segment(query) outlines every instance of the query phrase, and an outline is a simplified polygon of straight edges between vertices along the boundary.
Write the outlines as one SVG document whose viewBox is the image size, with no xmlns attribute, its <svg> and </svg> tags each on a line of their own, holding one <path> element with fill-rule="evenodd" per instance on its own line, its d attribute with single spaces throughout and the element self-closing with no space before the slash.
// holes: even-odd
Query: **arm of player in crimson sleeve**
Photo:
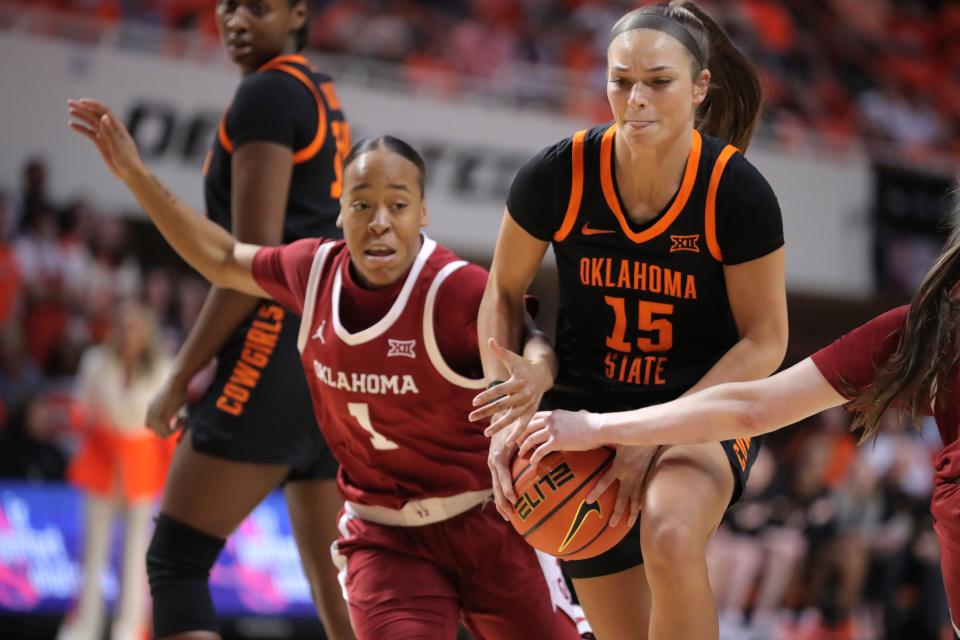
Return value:
<svg viewBox="0 0 960 640">
<path fill-rule="evenodd" d="M 228 232 L 196 212 L 168 189 L 151 173 L 140 157 L 136 145 L 125 126 L 104 103 L 90 99 L 68 100 L 68 111 L 71 118 L 70 127 L 95 145 L 108 169 L 127 187 L 167 241 L 183 259 L 213 283 L 262 296 L 266 294 L 252 276 L 251 269 L 253 257 L 259 247 L 237 242 Z"/>
<path fill-rule="evenodd" d="M 659 444 L 676 445 L 698 444 L 761 435 L 795 423 L 828 408 L 844 404 L 847 400 L 831 385 L 811 359 L 807 358 L 796 365 L 771 377 L 753 381 L 720 384 L 666 403 L 630 411 L 601 414 L 562 411 L 540 412 L 531 421 L 521 438 L 521 455 L 535 450 L 534 459 L 538 460 L 545 454 L 555 450 L 586 450 L 602 445 L 650 446 Z"/>
<path fill-rule="evenodd" d="M 232 157 L 232 224 L 236 239 L 260 245 L 274 245 L 282 239 L 283 219 L 287 189 L 292 163 L 290 150 L 280 145 L 260 142 L 246 144 L 237 148 Z M 236 327 L 246 318 L 266 294 L 255 296 L 215 285 L 210 291 L 199 314 L 174 362 L 172 374 L 178 385 L 184 387 L 189 381 L 223 346 Z"/>
<path fill-rule="evenodd" d="M 780 366 L 786 351 L 788 331 L 785 285 L 785 257 L 783 248 L 746 263 L 723 266 L 729 303 L 737 326 L 740 338 L 687 393 L 691 393 L 719 383 L 749 380 L 768 376 Z"/>
<path fill-rule="evenodd" d="M 274 246 L 282 242 L 285 211 L 292 168 L 292 151 L 287 147 L 273 142 L 251 142 L 237 147 L 231 158 L 232 183 L 231 188 L 232 226 L 234 237 L 240 241 L 261 246 Z M 266 295 L 252 296 L 245 293 L 215 285 L 210 290 L 199 314 L 176 358 L 173 369 L 173 376 L 184 385 L 223 347 L 229 337 Z"/>
</svg>

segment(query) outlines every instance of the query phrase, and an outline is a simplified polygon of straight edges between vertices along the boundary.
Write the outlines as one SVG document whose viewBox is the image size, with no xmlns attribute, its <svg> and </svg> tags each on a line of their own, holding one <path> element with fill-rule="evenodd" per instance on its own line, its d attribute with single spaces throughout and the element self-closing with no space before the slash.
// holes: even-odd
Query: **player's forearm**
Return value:
<svg viewBox="0 0 960 640">
<path fill-rule="evenodd" d="M 558 361 L 555 352 L 546 335 L 537 328 L 530 317 L 526 316 L 525 321 L 523 357 L 531 363 L 540 374 L 540 384 L 545 392 L 552 387 L 558 371 Z"/>
<path fill-rule="evenodd" d="M 688 395 L 718 384 L 754 380 L 766 377 L 774 373 L 783 361 L 785 350 L 785 343 L 775 338 L 758 338 L 748 334 L 727 351 L 701 379 L 683 395 Z"/>
<path fill-rule="evenodd" d="M 488 380 L 503 380 L 510 377 L 504 366 L 492 353 L 488 346 L 488 340 L 492 337 L 502 346 L 516 352 L 520 351 L 524 322 L 523 293 L 513 295 L 496 286 L 492 274 L 479 307 L 477 325 L 481 359 L 485 376 Z"/>
<path fill-rule="evenodd" d="M 233 262 L 233 252 L 236 241 L 226 230 L 196 212 L 169 190 L 145 167 L 125 179 L 126 185 L 167 241 L 184 260 L 214 284 L 223 284 L 227 279 L 227 271 Z"/>
<path fill-rule="evenodd" d="M 690 396 L 685 396 L 671 402 L 629 411 L 591 415 L 596 429 L 598 444 L 617 445 L 654 445 L 667 444 L 682 445 L 715 442 L 741 437 L 751 437 L 765 433 L 783 425 L 765 423 L 766 418 L 757 410 L 761 407 L 745 383 L 730 383 L 712 387 Z"/>
<path fill-rule="evenodd" d="M 171 374 L 177 385 L 185 388 L 189 382 L 220 350 L 234 331 L 262 300 L 239 292 L 214 286 L 208 293 L 203 306 L 186 339 L 177 354 Z"/>
</svg>

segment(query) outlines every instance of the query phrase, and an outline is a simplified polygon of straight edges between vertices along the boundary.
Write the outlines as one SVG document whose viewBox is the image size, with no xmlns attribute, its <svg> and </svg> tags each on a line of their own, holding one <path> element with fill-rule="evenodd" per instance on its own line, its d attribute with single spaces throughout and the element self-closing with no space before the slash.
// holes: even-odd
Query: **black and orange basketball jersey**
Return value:
<svg viewBox="0 0 960 640">
<path fill-rule="evenodd" d="M 293 169 L 286 208 L 283 242 L 288 243 L 304 237 L 341 237 L 341 232 L 335 224 L 339 211 L 343 159 L 350 149 L 350 132 L 330 77 L 320 73 L 301 54 L 275 57 L 243 80 L 223 118 L 204 167 L 207 216 L 227 229 L 231 230 L 231 157 L 234 150 L 246 142 L 261 141 L 273 142 L 289 147 L 293 152 Z"/>
<path fill-rule="evenodd" d="M 744 262 L 766 255 L 783 245 L 782 223 L 777 202 L 766 182 L 735 148 L 696 130 L 679 189 L 667 207 L 646 224 L 636 225 L 628 219 L 617 188 L 614 155 L 615 123 L 582 131 L 539 154 L 522 169 L 511 189 L 508 205 L 512 217 L 532 235 L 552 243 L 558 267 L 560 298 L 556 348 L 560 363 L 557 386 L 586 392 L 613 405 L 638 406 L 674 399 L 696 383 L 739 339 L 725 288 L 724 265 Z M 748 189 L 766 193 L 737 194 Z M 559 198 L 543 197 L 552 190 Z"/>
</svg>

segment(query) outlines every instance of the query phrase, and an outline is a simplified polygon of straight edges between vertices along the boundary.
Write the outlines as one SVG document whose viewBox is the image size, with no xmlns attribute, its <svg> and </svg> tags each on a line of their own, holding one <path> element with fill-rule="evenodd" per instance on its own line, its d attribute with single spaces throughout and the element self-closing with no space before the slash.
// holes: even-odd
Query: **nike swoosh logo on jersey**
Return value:
<svg viewBox="0 0 960 640">
<path fill-rule="evenodd" d="M 611 229 L 597 229 L 589 227 L 589 222 L 586 222 L 581 229 L 581 233 L 588 236 L 591 235 L 612 234 L 616 232 Z"/>
<path fill-rule="evenodd" d="M 596 512 L 598 516 L 602 518 L 602 512 L 599 501 L 589 503 L 582 501 L 567 533 L 556 553 L 562 553 L 577 534 L 582 527 L 587 517 L 591 513 Z"/>
</svg>

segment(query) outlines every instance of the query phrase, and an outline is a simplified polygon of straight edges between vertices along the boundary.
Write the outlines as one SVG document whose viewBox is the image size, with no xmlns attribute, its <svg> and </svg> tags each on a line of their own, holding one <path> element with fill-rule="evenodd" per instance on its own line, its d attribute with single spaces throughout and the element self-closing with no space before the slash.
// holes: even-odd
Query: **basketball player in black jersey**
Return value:
<svg viewBox="0 0 960 640">
<path fill-rule="evenodd" d="M 561 306 L 557 329 L 559 373 L 543 404 L 548 408 L 604 410 L 635 408 L 668 400 L 717 383 L 766 377 L 780 365 L 787 338 L 782 225 L 778 203 L 767 182 L 743 156 L 758 116 L 761 99 L 758 74 L 711 18 L 689 2 L 647 6 L 627 14 L 614 26 L 608 53 L 608 95 L 615 121 L 577 134 L 540 152 L 521 169 L 511 188 L 479 320 L 481 344 L 492 341 L 483 365 L 492 382 L 513 378 L 478 396 L 474 420 L 493 415 L 490 462 L 499 510 L 506 513 L 514 496 L 507 465 L 518 429 L 529 420 L 534 403 L 550 384 L 549 372 L 510 372 L 501 346 L 513 348 L 519 344 L 524 294 L 549 244 L 557 259 Z M 597 638 L 717 639 L 718 623 L 705 562 L 706 543 L 729 505 L 739 497 L 758 447 L 756 440 L 743 439 L 693 446 L 618 448 L 615 463 L 588 501 L 616 480 L 620 480 L 615 519 L 625 515 L 638 523 L 621 544 L 596 559 L 564 563 Z M 522 393 L 524 374 L 532 381 Z"/>
<path fill-rule="evenodd" d="M 269 492 L 283 482 L 291 522 L 314 599 L 328 637 L 339 639 L 354 637 L 328 548 L 337 535 L 336 516 L 341 504 L 334 481 L 337 465 L 319 434 L 296 346 L 299 318 L 272 302 L 214 287 L 176 360 L 174 372 L 149 408 L 148 426 L 163 437 L 180 427 L 175 416 L 184 403 L 188 380 L 215 355 L 218 364 L 213 382 L 186 419 L 186 434 L 176 450 L 146 561 L 153 600 L 154 636 L 160 638 L 216 638 L 218 626 L 208 587 L 208 575 L 227 537 Z M 304 0 L 219 0 L 216 4 L 218 26 L 227 51 L 244 76 L 224 117 L 204 166 L 207 215 L 242 241 L 275 246 L 305 237 L 337 235 L 342 157 L 350 147 L 349 132 L 329 78 L 315 71 L 297 51 L 305 44 L 307 8 Z"/>
</svg>

